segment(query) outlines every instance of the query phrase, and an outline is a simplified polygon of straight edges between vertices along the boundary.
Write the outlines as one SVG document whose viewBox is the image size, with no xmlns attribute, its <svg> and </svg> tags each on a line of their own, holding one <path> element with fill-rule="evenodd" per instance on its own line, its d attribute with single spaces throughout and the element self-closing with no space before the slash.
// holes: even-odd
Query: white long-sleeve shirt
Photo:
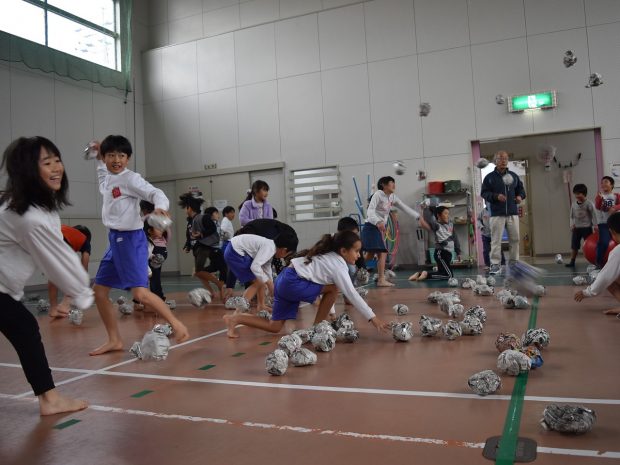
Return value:
<svg viewBox="0 0 620 465">
<path fill-rule="evenodd" d="M 367 210 L 367 217 L 366 221 L 374 225 L 381 223 L 386 224 L 392 205 L 403 210 L 415 219 L 419 219 L 420 214 L 405 204 L 394 194 L 387 195 L 381 190 L 374 192 Z"/>
<path fill-rule="evenodd" d="M 347 264 L 343 257 L 333 251 L 329 253 L 313 257 L 310 263 L 306 264 L 306 257 L 293 258 L 290 262 L 299 276 L 312 282 L 323 285 L 335 284 L 349 300 L 360 313 L 368 320 L 375 318 L 375 313 L 362 298 L 355 289 L 351 281 Z"/>
<path fill-rule="evenodd" d="M 0 292 L 7 294 L 18 301 L 23 297 L 25 284 L 37 269 L 41 271 L 67 295 L 73 298 L 73 302 L 79 309 L 86 309 L 93 304 L 93 293 L 90 287 L 89 277 L 72 248 L 63 241 L 60 226 L 60 218 L 56 212 L 51 212 L 32 206 L 21 216 L 6 208 L 6 203 L 0 207 Z"/>
<path fill-rule="evenodd" d="M 103 197 L 102 216 L 103 224 L 108 228 L 123 231 L 130 231 L 144 228 L 140 215 L 140 200 L 146 200 L 154 204 L 156 209 L 169 210 L 169 201 L 165 194 L 160 190 L 149 183 L 139 174 L 127 169 L 118 174 L 113 174 L 108 171 L 104 162 L 98 159 L 97 164 L 97 173 L 99 185 L 99 190 Z"/>
<path fill-rule="evenodd" d="M 221 238 L 223 241 L 230 240 L 234 235 L 234 228 L 233 224 L 227 217 L 223 217 L 222 221 L 221 222 Z"/>
<path fill-rule="evenodd" d="M 275 241 L 251 234 L 243 234 L 238 236 L 233 237 L 230 244 L 237 253 L 242 256 L 248 255 L 254 259 L 250 268 L 252 272 L 260 281 L 265 282 L 272 280 L 272 274 L 271 263 L 276 251 Z"/>
<path fill-rule="evenodd" d="M 607 262 L 596 278 L 594 282 L 586 288 L 583 292 L 586 297 L 592 297 L 598 295 L 620 277 L 620 246 L 616 246 L 609 254 Z"/>
</svg>

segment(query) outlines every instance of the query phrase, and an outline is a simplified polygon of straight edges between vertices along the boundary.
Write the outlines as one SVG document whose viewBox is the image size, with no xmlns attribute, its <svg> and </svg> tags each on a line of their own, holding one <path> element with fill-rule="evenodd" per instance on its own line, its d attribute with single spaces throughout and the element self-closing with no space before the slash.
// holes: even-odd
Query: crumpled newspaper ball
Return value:
<svg viewBox="0 0 620 465">
<path fill-rule="evenodd" d="M 336 334 L 336 330 L 333 327 L 331 323 L 325 320 L 324 320 L 314 325 L 312 329 L 315 333 L 326 332 L 328 333 L 335 338 Z"/>
<path fill-rule="evenodd" d="M 568 405 L 563 405 L 551 404 L 544 409 L 543 413 L 543 417 L 540 422 L 542 427 L 546 430 L 554 430 L 562 433 L 581 434 L 589 432 L 596 421 L 596 414 L 594 410 L 582 406 Z"/>
<path fill-rule="evenodd" d="M 440 319 L 423 315 L 421 315 L 419 322 L 420 331 L 422 336 L 431 337 L 437 335 L 442 328 L 442 322 Z"/>
<path fill-rule="evenodd" d="M 509 350 L 502 351 L 498 357 L 497 364 L 497 368 L 502 372 L 512 376 L 516 376 L 520 373 L 529 371 L 531 366 L 531 361 L 529 357 L 517 350 Z"/>
<path fill-rule="evenodd" d="M 480 335 L 483 331 L 483 325 L 481 321 L 477 317 L 470 315 L 471 316 L 466 316 L 460 324 L 462 330 L 462 334 L 467 335 Z"/>
<path fill-rule="evenodd" d="M 121 314 L 126 315 L 130 315 L 132 314 L 134 309 L 132 304 L 126 303 L 123 304 L 118 306 L 118 310 Z"/>
<path fill-rule="evenodd" d="M 309 343 L 314 332 L 313 330 L 299 329 L 301 330 L 297 330 L 292 333 L 293 334 L 299 337 L 303 344 Z"/>
<path fill-rule="evenodd" d="M 177 307 L 176 300 L 172 299 L 165 301 L 166 305 L 171 309 L 169 310 L 175 310 Z"/>
<path fill-rule="evenodd" d="M 603 84 L 602 77 L 603 76 L 599 73 L 592 73 L 589 77 L 588 84 L 585 86 L 586 88 L 597 87 Z"/>
<path fill-rule="evenodd" d="M 524 296 L 518 295 L 514 297 L 514 308 L 517 309 L 525 309 L 529 308 L 529 304 L 528 299 Z"/>
<path fill-rule="evenodd" d="M 237 309 L 241 310 L 241 312 L 245 313 L 249 311 L 250 307 L 250 303 L 247 299 L 242 296 L 234 296 L 227 299 L 225 303 L 225 308 L 230 309 Z"/>
<path fill-rule="evenodd" d="M 533 295 L 536 296 L 541 297 L 545 295 L 546 295 L 546 287 L 542 285 L 538 285 L 534 287 L 533 291 Z"/>
<path fill-rule="evenodd" d="M 285 374 L 287 370 L 289 358 L 286 352 L 280 349 L 277 349 L 273 352 L 268 354 L 265 361 L 266 368 L 268 373 L 275 376 L 281 376 Z"/>
<path fill-rule="evenodd" d="M 493 370 L 486 370 L 473 374 L 468 380 L 468 384 L 473 392 L 481 396 L 485 396 L 494 393 L 501 388 L 501 378 Z"/>
<path fill-rule="evenodd" d="M 317 355 L 309 349 L 305 348 L 299 348 L 294 351 L 290 354 L 289 359 L 292 365 L 296 367 L 300 367 L 305 366 L 312 365 L 316 364 L 317 360 Z"/>
<path fill-rule="evenodd" d="M 460 298 L 452 294 L 447 293 L 443 295 L 438 299 L 438 303 L 442 312 L 448 314 L 450 306 L 457 304 L 460 304 Z"/>
<path fill-rule="evenodd" d="M 156 214 L 150 214 L 147 219 L 148 224 L 153 227 L 163 232 L 169 229 L 172 225 L 172 220 L 168 217 L 164 215 Z"/>
<path fill-rule="evenodd" d="M 587 266 L 586 271 L 588 274 L 593 271 L 597 269 L 597 267 L 598 266 L 591 264 Z"/>
<path fill-rule="evenodd" d="M 451 318 L 460 318 L 464 313 L 464 306 L 461 304 L 450 304 L 447 308 L 446 314 Z"/>
<path fill-rule="evenodd" d="M 443 327 L 443 333 L 445 337 L 449 340 L 453 340 L 463 335 L 461 326 L 459 322 L 455 320 L 449 320 Z"/>
<path fill-rule="evenodd" d="M 543 328 L 534 328 L 532 329 L 528 329 L 522 338 L 522 345 L 525 346 L 534 345 L 538 348 L 541 349 L 548 346 L 550 342 L 550 336 L 547 330 Z"/>
<path fill-rule="evenodd" d="M 173 330 L 172 326 L 168 323 L 163 323 L 165 324 L 158 324 L 154 325 L 152 331 L 158 333 L 162 334 L 168 337 L 172 335 L 173 331 Z"/>
<path fill-rule="evenodd" d="M 339 315 L 338 316 L 335 321 L 332 322 L 332 326 L 337 332 L 340 328 L 353 329 L 354 327 L 354 322 L 353 322 L 348 314 L 343 312 Z"/>
<path fill-rule="evenodd" d="M 573 66 L 577 61 L 577 57 L 575 55 L 573 50 L 567 50 L 564 55 L 563 59 L 563 63 L 566 68 Z"/>
<path fill-rule="evenodd" d="M 490 276 L 486 278 L 486 284 L 489 286 L 495 286 L 496 282 L 496 278 L 492 276 Z"/>
<path fill-rule="evenodd" d="M 470 278 L 465 278 L 461 284 L 461 287 L 464 289 L 473 289 L 476 285 L 476 281 Z"/>
<path fill-rule="evenodd" d="M 256 317 L 257 316 L 260 318 L 267 320 L 271 320 L 272 314 L 268 310 L 262 309 L 256 313 Z"/>
<path fill-rule="evenodd" d="M 149 264 L 152 268 L 156 269 L 161 268 L 166 259 L 163 254 L 153 254 L 149 259 Z"/>
<path fill-rule="evenodd" d="M 297 349 L 301 348 L 302 342 L 301 338 L 298 335 L 292 334 L 288 335 L 281 337 L 277 344 L 279 349 L 283 350 L 287 355 L 291 355 Z"/>
<path fill-rule="evenodd" d="M 197 307 L 201 307 L 204 305 L 211 303 L 211 293 L 207 289 L 203 288 L 197 288 L 188 292 L 188 299 L 193 306 Z"/>
<path fill-rule="evenodd" d="M 152 331 L 148 331 L 144 336 L 141 342 L 135 342 L 130 349 L 130 351 L 133 355 L 142 360 L 151 360 L 151 359 L 159 361 L 164 360 L 167 358 L 170 345 L 169 339 L 163 334 Z"/>
<path fill-rule="evenodd" d="M 386 269 L 384 272 L 385 279 L 386 278 L 392 279 L 396 277 L 396 273 L 392 270 L 390 269 Z"/>
<path fill-rule="evenodd" d="M 486 310 L 485 312 L 484 308 L 478 305 L 476 305 L 471 307 L 464 313 L 464 317 L 473 316 L 477 318 L 483 325 L 486 323 L 487 317 Z"/>
<path fill-rule="evenodd" d="M 392 308 L 396 315 L 402 316 L 405 315 L 409 313 L 409 308 L 407 305 L 403 304 L 397 304 L 392 307 Z"/>
<path fill-rule="evenodd" d="M 501 301 L 503 299 L 509 297 L 513 297 L 516 293 L 509 289 L 502 289 L 496 293 L 496 298 Z"/>
<path fill-rule="evenodd" d="M 361 287 L 357 287 L 356 290 L 360 297 L 364 298 L 368 296 L 369 291 L 367 288 Z"/>
<path fill-rule="evenodd" d="M 356 272 L 354 276 L 355 281 L 358 286 L 368 284 L 369 280 L 369 274 L 367 270 L 363 268 L 359 268 Z"/>
<path fill-rule="evenodd" d="M 427 296 L 427 301 L 431 303 L 437 303 L 440 298 L 442 297 L 443 293 L 439 291 L 434 291 Z"/>
<path fill-rule="evenodd" d="M 555 257 L 555 263 L 558 264 L 563 264 L 563 259 L 562 254 L 556 254 Z"/>
<path fill-rule="evenodd" d="M 481 275 L 477 275 L 475 280 L 477 285 L 486 285 L 487 283 L 487 278 Z"/>
<path fill-rule="evenodd" d="M 496 349 L 501 353 L 507 350 L 516 350 L 521 348 L 521 341 L 515 334 L 511 333 L 500 333 L 496 339 L 495 344 Z"/>
<path fill-rule="evenodd" d="M 572 281 L 573 281 L 574 284 L 578 286 L 586 285 L 587 283 L 587 278 L 584 276 L 578 275 L 580 276 L 575 276 Z"/>
<path fill-rule="evenodd" d="M 351 343 L 356 342 L 359 338 L 359 331 L 355 329 L 351 328 L 341 327 L 337 332 L 336 339 L 340 342 Z"/>
<path fill-rule="evenodd" d="M 330 326 L 331 332 L 327 331 L 323 331 L 315 332 L 312 337 L 311 342 L 316 351 L 327 352 L 332 351 L 335 346 L 336 339 L 335 334 L 336 334 Z"/>
<path fill-rule="evenodd" d="M 407 167 L 406 166 L 402 161 L 398 160 L 393 163 L 393 166 L 397 175 L 403 175 L 406 171 Z"/>
<path fill-rule="evenodd" d="M 541 353 L 540 349 L 533 345 L 529 345 L 521 348 L 520 351 L 530 358 L 531 364 L 531 368 L 534 369 L 542 366 L 544 362 Z"/>
<path fill-rule="evenodd" d="M 501 94 L 497 94 L 495 98 L 496 103 L 499 105 L 505 104 L 506 100 L 506 98 Z M 487 163 L 488 165 L 488 162 Z"/>
<path fill-rule="evenodd" d="M 489 160 L 485 158 L 480 158 L 476 164 L 476 167 L 480 169 L 483 169 L 489 165 Z M 500 103 L 505 103 L 505 99 Z M 504 97 L 502 96 L 501 96 L 502 98 Z"/>
<path fill-rule="evenodd" d="M 458 279 L 453 277 L 449 279 L 447 283 L 449 287 L 458 287 L 459 285 Z"/>
<path fill-rule="evenodd" d="M 429 103 L 425 102 L 424 102 L 419 105 L 419 114 L 421 117 L 425 117 L 429 115 L 431 110 L 431 106 Z"/>
<path fill-rule="evenodd" d="M 48 312 L 50 309 L 50 304 L 47 300 L 43 299 L 39 299 L 37 303 L 36 308 L 39 313 Z"/>
<path fill-rule="evenodd" d="M 507 173 L 503 175 L 502 178 L 503 183 L 507 186 L 511 185 L 514 181 L 514 180 L 513 176 L 509 173 Z"/>
<path fill-rule="evenodd" d="M 79 326 L 82 324 L 83 320 L 83 311 L 75 307 L 72 307 L 69 312 L 68 317 L 70 323 L 74 325 Z"/>
<path fill-rule="evenodd" d="M 122 295 L 117 298 L 116 302 L 119 306 L 124 304 L 127 303 L 127 300 L 125 296 Z"/>
<path fill-rule="evenodd" d="M 598 269 L 594 269 L 588 273 L 588 277 L 589 281 L 590 284 L 594 282 L 598 276 L 600 272 L 600 270 Z"/>
<path fill-rule="evenodd" d="M 404 342 L 409 341 L 413 336 L 413 330 L 412 326 L 413 326 L 411 322 L 398 322 L 392 326 L 392 334 L 393 338 L 397 341 Z"/>
<path fill-rule="evenodd" d="M 473 290 L 476 295 L 484 296 L 488 296 L 493 295 L 494 291 L 493 287 L 488 286 L 490 285 L 484 284 L 479 284 L 475 286 Z"/>
</svg>

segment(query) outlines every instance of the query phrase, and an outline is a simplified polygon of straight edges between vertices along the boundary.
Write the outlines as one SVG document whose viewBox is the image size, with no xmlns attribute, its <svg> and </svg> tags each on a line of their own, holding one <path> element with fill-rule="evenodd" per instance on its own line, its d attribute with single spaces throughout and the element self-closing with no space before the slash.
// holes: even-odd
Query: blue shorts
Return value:
<svg viewBox="0 0 620 465">
<path fill-rule="evenodd" d="M 293 267 L 287 267 L 276 279 L 274 291 L 275 295 L 272 310 L 272 320 L 289 320 L 296 319 L 300 301 L 313 303 L 323 290 L 323 285 L 315 283 L 300 277 L 298 275 Z"/>
<path fill-rule="evenodd" d="M 138 287 L 149 288 L 148 275 L 148 248 L 146 235 L 142 229 L 129 231 L 110 230 L 108 234 L 109 240 L 109 245 L 102 259 L 94 283 L 108 287 L 127 290 Z"/>
<path fill-rule="evenodd" d="M 235 251 L 232 245 L 229 245 L 224 252 L 224 259 L 230 271 L 232 271 L 239 281 L 243 283 L 251 282 L 257 279 L 256 277 L 250 268 L 254 259 L 251 256 L 247 255 L 242 256 Z"/>
<path fill-rule="evenodd" d="M 361 233 L 362 247 L 363 251 L 376 252 L 387 252 L 387 250 L 383 234 L 381 232 L 376 226 L 367 222 L 362 225 Z"/>
</svg>

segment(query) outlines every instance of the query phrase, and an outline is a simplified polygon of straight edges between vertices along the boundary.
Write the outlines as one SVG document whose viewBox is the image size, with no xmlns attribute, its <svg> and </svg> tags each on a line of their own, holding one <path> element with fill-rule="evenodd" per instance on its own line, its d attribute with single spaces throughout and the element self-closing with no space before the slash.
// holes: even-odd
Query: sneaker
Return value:
<svg viewBox="0 0 620 465">
<path fill-rule="evenodd" d="M 501 270 L 500 265 L 494 264 L 490 267 L 489 274 L 491 275 L 495 275 L 500 274 Z"/>
</svg>

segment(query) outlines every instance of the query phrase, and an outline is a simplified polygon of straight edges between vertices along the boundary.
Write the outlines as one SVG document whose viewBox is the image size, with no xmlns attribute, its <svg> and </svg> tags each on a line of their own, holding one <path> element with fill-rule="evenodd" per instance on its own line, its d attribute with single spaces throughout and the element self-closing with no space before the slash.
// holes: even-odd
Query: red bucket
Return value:
<svg viewBox="0 0 620 465">
<path fill-rule="evenodd" d="M 444 182 L 442 181 L 432 181 L 427 183 L 427 193 L 430 194 L 439 194 L 444 193 Z"/>
</svg>

